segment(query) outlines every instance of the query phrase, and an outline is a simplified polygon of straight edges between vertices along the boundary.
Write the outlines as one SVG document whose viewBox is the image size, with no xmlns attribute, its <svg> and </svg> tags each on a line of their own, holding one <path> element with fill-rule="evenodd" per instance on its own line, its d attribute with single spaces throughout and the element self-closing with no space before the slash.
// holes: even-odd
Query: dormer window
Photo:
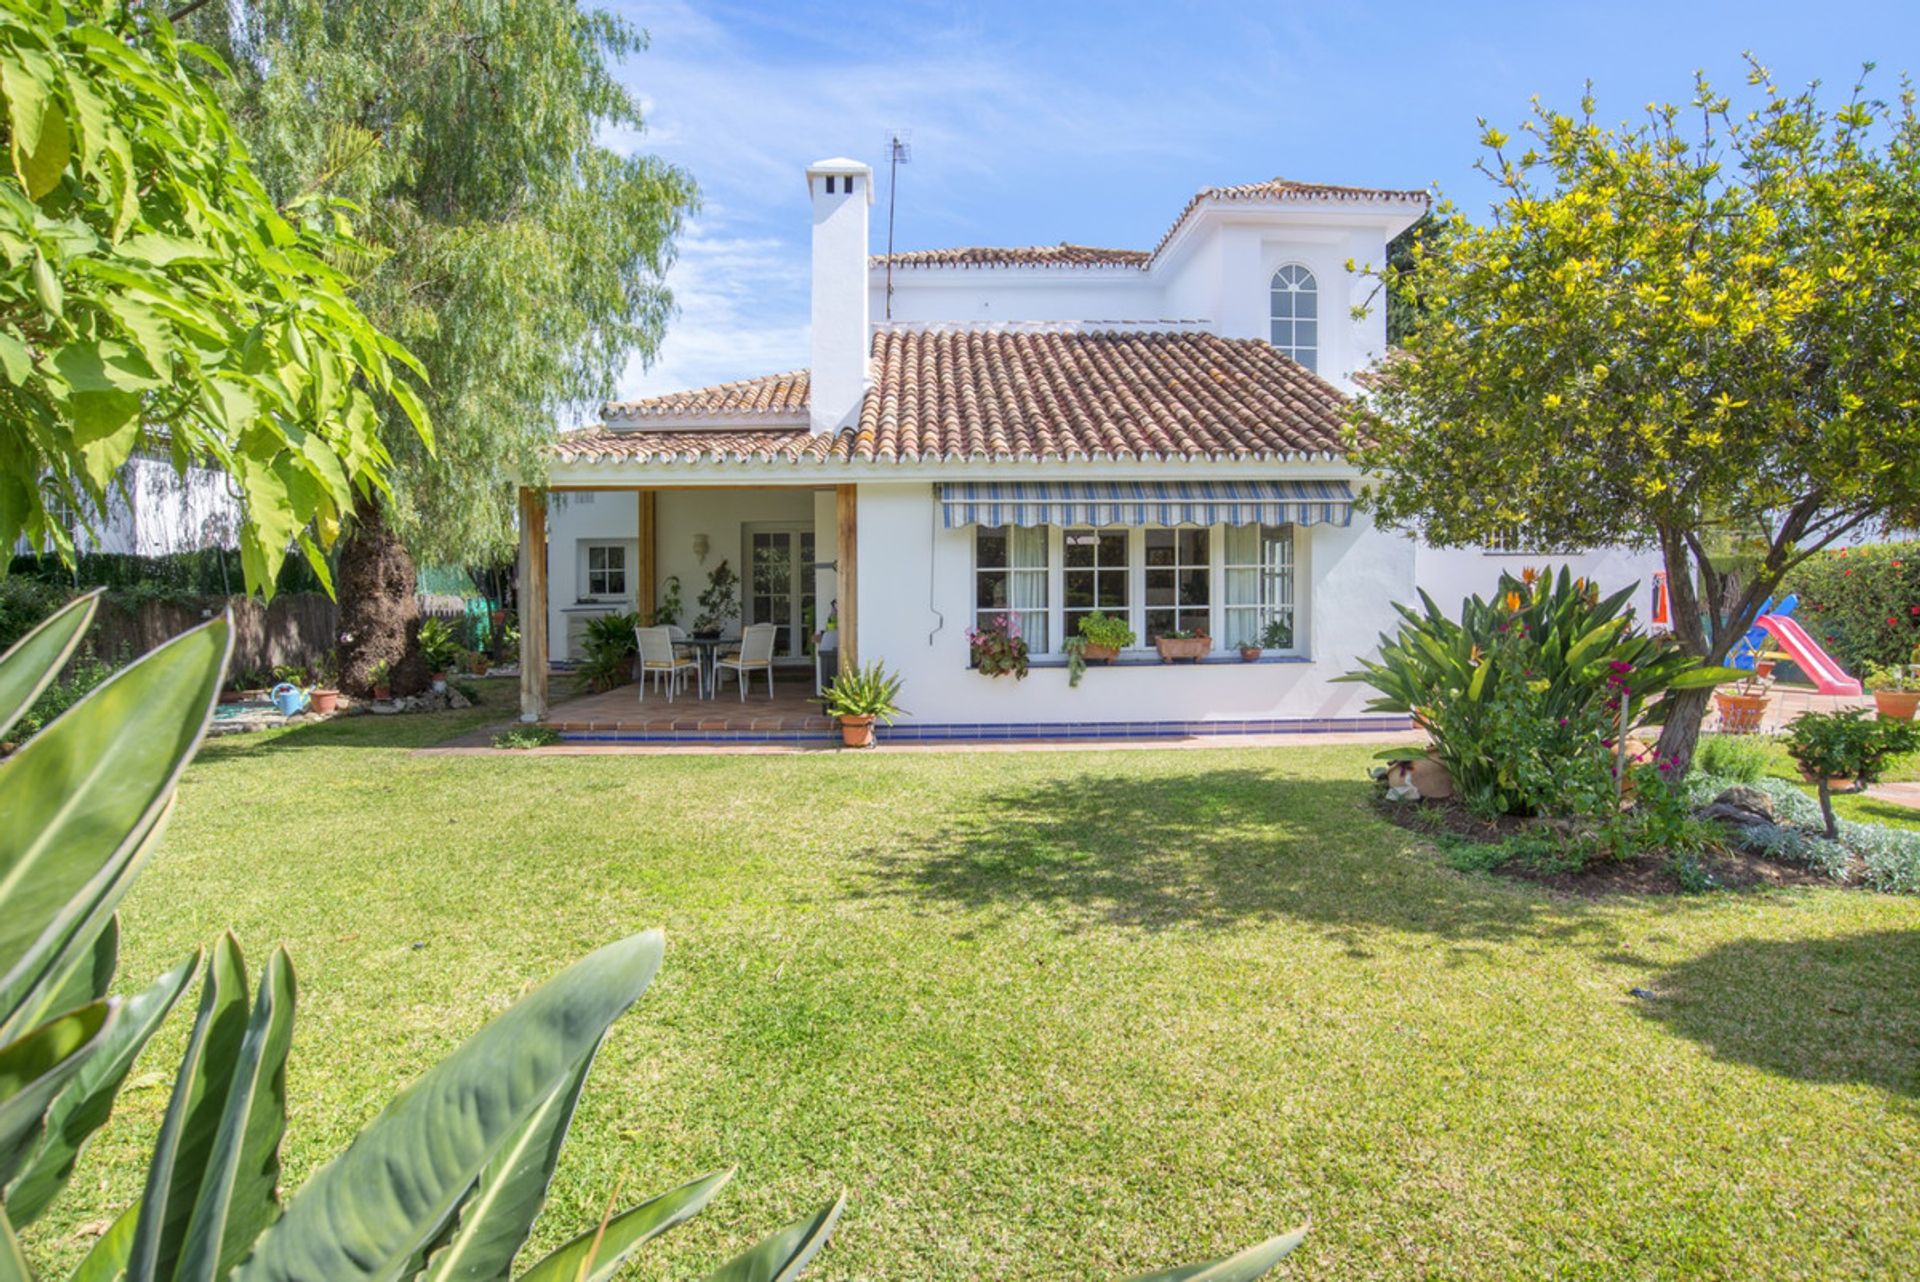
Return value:
<svg viewBox="0 0 1920 1282">
<path fill-rule="evenodd" d="M 1317 330 L 1317 284 L 1311 271 L 1299 264 L 1288 264 L 1280 268 L 1271 279 L 1271 342 L 1273 346 L 1311 371 L 1317 370 L 1318 335 Z"/>
</svg>

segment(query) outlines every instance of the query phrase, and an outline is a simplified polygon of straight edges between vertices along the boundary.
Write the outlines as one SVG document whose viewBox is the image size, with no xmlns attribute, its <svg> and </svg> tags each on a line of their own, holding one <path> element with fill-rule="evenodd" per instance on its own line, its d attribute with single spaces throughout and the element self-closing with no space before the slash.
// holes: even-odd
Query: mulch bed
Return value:
<svg viewBox="0 0 1920 1282">
<path fill-rule="evenodd" d="M 1674 895 L 1688 892 L 1666 853 L 1647 853 L 1626 861 L 1597 858 L 1578 870 L 1546 870 L 1515 859 L 1492 869 L 1493 875 L 1524 881 L 1573 897 L 1602 898 L 1617 895 Z M 1485 820 L 1472 815 L 1454 799 L 1393 803 L 1381 799 L 1375 805 L 1382 817 L 1398 826 L 1427 836 L 1446 831 L 1479 843 L 1492 844 L 1542 828 L 1539 820 L 1511 817 Z M 1811 885 L 1832 886 L 1838 884 L 1804 868 L 1783 864 L 1728 847 L 1701 853 L 1697 863 L 1719 888 L 1736 889 Z"/>
</svg>

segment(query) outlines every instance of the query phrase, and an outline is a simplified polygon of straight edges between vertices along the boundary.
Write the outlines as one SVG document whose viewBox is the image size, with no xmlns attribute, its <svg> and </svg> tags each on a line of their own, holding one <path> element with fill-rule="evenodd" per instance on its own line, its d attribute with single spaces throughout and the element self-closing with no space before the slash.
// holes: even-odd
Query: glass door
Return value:
<svg viewBox="0 0 1920 1282">
<path fill-rule="evenodd" d="M 745 606 L 746 624 L 771 623 L 777 626 L 775 656 L 784 659 L 803 659 L 812 652 L 814 631 L 817 627 L 814 578 L 815 538 L 811 529 L 758 527 L 749 526 L 746 532 L 748 576 Z"/>
</svg>

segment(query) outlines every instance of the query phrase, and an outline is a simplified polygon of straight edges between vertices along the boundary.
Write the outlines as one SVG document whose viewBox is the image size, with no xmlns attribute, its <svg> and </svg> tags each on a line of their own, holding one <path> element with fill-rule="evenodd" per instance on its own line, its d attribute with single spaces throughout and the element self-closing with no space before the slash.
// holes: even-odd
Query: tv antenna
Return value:
<svg viewBox="0 0 1920 1282">
<path fill-rule="evenodd" d="M 884 312 L 887 320 L 891 319 L 892 282 L 894 243 L 895 209 L 897 186 L 897 170 L 900 165 L 912 161 L 910 135 L 896 130 L 890 136 L 888 144 L 889 172 L 889 191 L 887 257 Z"/>
</svg>

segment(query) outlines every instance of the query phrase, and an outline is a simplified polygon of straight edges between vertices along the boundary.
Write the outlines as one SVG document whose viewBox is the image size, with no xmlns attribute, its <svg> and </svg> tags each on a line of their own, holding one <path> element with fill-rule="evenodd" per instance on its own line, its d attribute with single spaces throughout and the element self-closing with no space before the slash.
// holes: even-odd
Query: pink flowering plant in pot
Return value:
<svg viewBox="0 0 1920 1282">
<path fill-rule="evenodd" d="M 1030 662 L 1029 643 L 1020 633 L 1017 617 L 1001 612 L 967 633 L 972 666 L 984 675 L 995 677 L 1010 675 L 1019 680 L 1028 674 Z"/>
</svg>

